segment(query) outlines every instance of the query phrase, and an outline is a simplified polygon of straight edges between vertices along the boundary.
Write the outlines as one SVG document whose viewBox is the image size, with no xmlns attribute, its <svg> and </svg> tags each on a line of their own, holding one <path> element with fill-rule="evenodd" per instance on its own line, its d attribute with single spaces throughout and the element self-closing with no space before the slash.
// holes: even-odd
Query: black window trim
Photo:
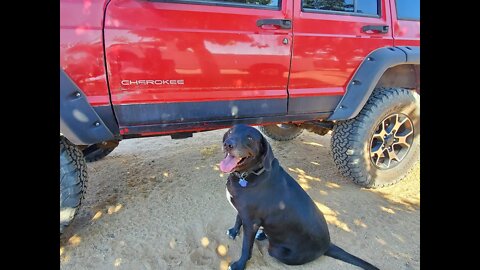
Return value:
<svg viewBox="0 0 480 270">
<path fill-rule="evenodd" d="M 304 8 L 303 5 L 304 0 L 301 0 L 301 10 L 302 12 L 311 13 L 319 13 L 323 14 L 340 15 L 355 16 L 362 17 L 381 18 L 381 16 L 383 11 L 382 6 L 382 1 L 378 0 L 377 1 L 378 10 L 376 15 L 372 14 L 359 13 L 355 13 L 357 5 L 357 0 L 354 0 L 354 12 L 334 11 L 330 10 L 323 10 L 307 8 Z"/>
<path fill-rule="evenodd" d="M 223 6 L 228 7 L 245 8 L 249 8 L 267 10 L 281 10 L 282 4 L 282 0 L 279 0 L 278 5 L 277 7 L 264 5 L 247 4 L 228 2 L 209 1 L 187 0 L 148 0 L 146 1 L 155 2 L 169 3 L 184 4 L 202 5 L 215 6 Z"/>
<path fill-rule="evenodd" d="M 397 16 L 397 20 L 405 21 L 409 21 L 420 22 L 420 17 L 419 19 L 407 17 L 401 17 L 403 18 L 398 17 L 398 14 Z"/>
<path fill-rule="evenodd" d="M 417 18 L 407 17 L 400 17 L 398 13 L 399 9 L 398 10 L 397 0 L 395 0 L 395 8 L 396 12 L 397 20 L 412 21 L 417 21 L 419 22 L 420 20 L 420 16 L 417 20 Z M 419 1 L 420 3 L 420 0 Z"/>
</svg>

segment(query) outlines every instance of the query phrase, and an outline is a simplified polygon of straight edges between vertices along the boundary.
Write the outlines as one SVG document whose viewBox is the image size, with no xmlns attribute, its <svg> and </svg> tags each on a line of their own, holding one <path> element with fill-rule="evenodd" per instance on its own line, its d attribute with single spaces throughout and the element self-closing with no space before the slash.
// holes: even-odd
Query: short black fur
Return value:
<svg viewBox="0 0 480 270">
<path fill-rule="evenodd" d="M 244 125 L 234 125 L 223 137 L 224 151 L 239 157 L 249 157 L 239 166 L 234 171 L 238 173 L 249 172 L 264 168 L 264 172 L 259 175 L 250 172 L 247 177 L 248 185 L 244 187 L 240 186 L 238 178 L 234 172 L 229 175 L 226 186 L 231 197 L 231 201 L 238 213 L 234 227 L 228 230 L 229 236 L 234 239 L 243 225 L 243 245 L 240 259 L 229 266 L 231 270 L 245 269 L 246 263 L 250 259 L 255 236 L 259 228 L 262 227 L 269 240 L 269 254 L 287 265 L 300 265 L 314 260 L 321 256 L 326 255 L 369 270 L 379 269 L 363 260 L 352 255 L 331 243 L 327 224 L 323 214 L 308 195 L 301 187 L 280 165 L 274 155 L 268 142 L 257 129 Z"/>
</svg>

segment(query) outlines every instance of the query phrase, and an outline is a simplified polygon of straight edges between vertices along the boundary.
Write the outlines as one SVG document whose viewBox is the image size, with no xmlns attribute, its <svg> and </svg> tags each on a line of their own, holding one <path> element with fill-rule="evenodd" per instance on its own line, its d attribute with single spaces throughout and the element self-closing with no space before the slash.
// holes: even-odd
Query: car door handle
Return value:
<svg viewBox="0 0 480 270">
<path fill-rule="evenodd" d="M 264 25 L 269 25 L 278 26 L 279 28 L 286 29 L 291 29 L 291 20 L 281 19 L 260 19 L 258 20 L 257 20 L 256 24 L 258 27 L 262 27 Z"/>
<path fill-rule="evenodd" d="M 362 32 L 373 31 L 373 32 L 382 33 L 388 33 L 389 27 L 388 25 L 366 25 L 362 27 Z"/>
</svg>

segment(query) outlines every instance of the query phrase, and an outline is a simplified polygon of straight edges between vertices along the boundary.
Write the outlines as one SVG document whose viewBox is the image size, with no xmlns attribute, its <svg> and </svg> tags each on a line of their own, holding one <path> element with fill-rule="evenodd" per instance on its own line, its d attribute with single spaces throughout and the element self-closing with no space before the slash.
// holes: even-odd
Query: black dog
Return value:
<svg viewBox="0 0 480 270">
<path fill-rule="evenodd" d="M 244 269 L 247 262 L 250 258 L 255 237 L 261 226 L 269 241 L 268 253 L 285 264 L 292 265 L 300 265 L 311 261 L 323 255 L 329 256 L 360 267 L 364 269 L 379 269 L 374 266 L 348 253 L 330 242 L 330 237 L 326 221 L 323 215 L 308 195 L 300 186 L 280 165 L 277 159 L 273 155 L 270 145 L 258 130 L 246 125 L 236 125 L 226 132 L 223 138 L 223 147 L 226 155 L 220 164 L 221 170 L 226 173 L 230 173 L 226 184 L 227 198 L 238 212 L 234 227 L 226 231 L 234 240 L 243 224 L 243 245 L 240 259 L 230 265 L 229 269 L 233 270 Z"/>
</svg>

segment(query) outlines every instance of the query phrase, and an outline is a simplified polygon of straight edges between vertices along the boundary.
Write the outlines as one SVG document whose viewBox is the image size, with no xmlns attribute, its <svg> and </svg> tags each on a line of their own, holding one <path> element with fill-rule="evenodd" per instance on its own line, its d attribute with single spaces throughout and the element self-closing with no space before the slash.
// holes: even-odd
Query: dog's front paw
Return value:
<svg viewBox="0 0 480 270">
<path fill-rule="evenodd" d="M 242 262 L 238 261 L 233 263 L 229 266 L 228 270 L 244 270 L 245 268 L 245 263 L 240 263 Z"/>
<path fill-rule="evenodd" d="M 229 237 L 230 238 L 234 240 L 238 234 L 240 232 L 237 230 L 234 229 L 236 228 L 231 228 L 227 230 L 227 234 Z"/>
</svg>

